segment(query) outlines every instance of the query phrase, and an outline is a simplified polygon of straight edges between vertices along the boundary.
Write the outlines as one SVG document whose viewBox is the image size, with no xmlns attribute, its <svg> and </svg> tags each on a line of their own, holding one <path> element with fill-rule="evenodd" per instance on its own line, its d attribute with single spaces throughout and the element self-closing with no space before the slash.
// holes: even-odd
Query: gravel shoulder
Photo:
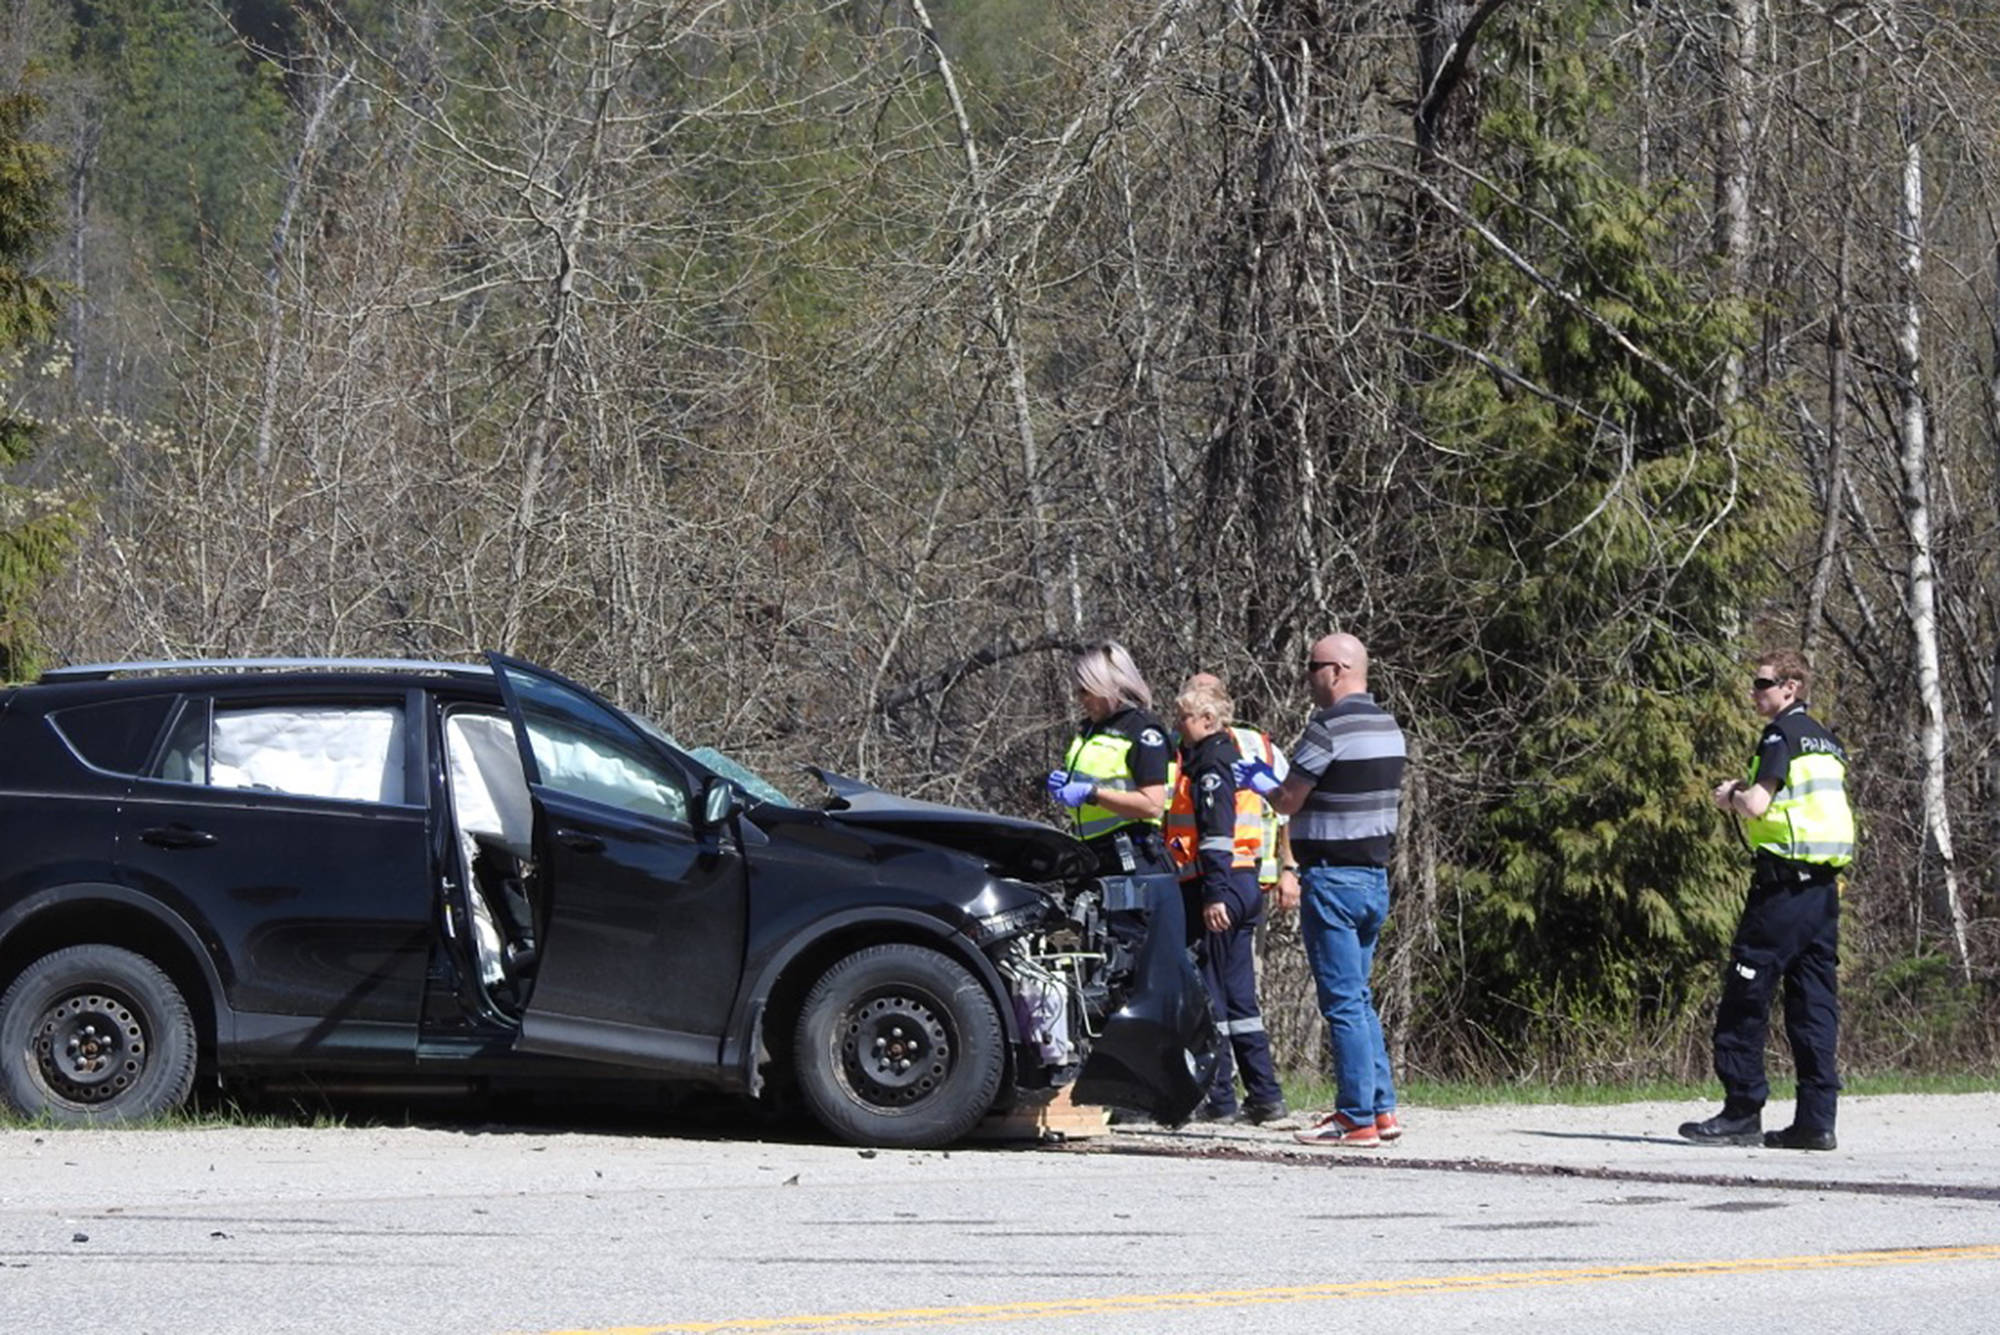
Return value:
<svg viewBox="0 0 2000 1335">
<path fill-rule="evenodd" d="M 1680 1123 L 1712 1115 L 1716 1105 L 1658 1102 L 1599 1105 L 1490 1105 L 1450 1108 L 1407 1107 L 1399 1110 L 1406 1134 L 1397 1144 L 1376 1150 L 1345 1150 L 1297 1145 L 1289 1129 L 1194 1125 L 1173 1132 L 1145 1125 L 1115 1128 L 1097 1147 L 1150 1146 L 1364 1158 L 1443 1168 L 1544 1171 L 1652 1179 L 1726 1177 L 1762 1181 L 1883 1187 L 1937 1187 L 1959 1192 L 1991 1192 L 2000 1201 L 2000 1093 L 1854 1096 L 1841 1100 L 1837 1150 L 1823 1153 L 1695 1145 L 1677 1136 Z M 1765 1129 L 1779 1129 L 1790 1120 L 1788 1102 L 1766 1108 Z"/>
<path fill-rule="evenodd" d="M 1896 1190 L 1927 1188 L 2000 1200 L 2000 1093 L 1855 1096 L 1842 1100 L 1837 1150 L 1824 1153 L 1694 1145 L 1676 1135 L 1678 1124 L 1713 1113 L 1711 1105 L 1660 1102 L 1590 1105 L 1407 1106 L 1400 1110 L 1406 1133 L 1398 1143 L 1373 1151 L 1298 1145 L 1287 1128 L 1194 1124 L 1174 1130 L 1140 1123 L 1052 1145 L 1056 1151 L 1095 1153 L 1231 1154 L 1276 1159 L 1322 1159 L 1456 1171 L 1537 1172 L 1655 1180 L 1735 1180 Z M 8 1165 L 0 1206 L 64 1200 L 115 1202 L 138 1178 L 76 1171 L 86 1163 L 144 1164 L 148 1190 L 203 1189 L 214 1183 L 218 1156 L 280 1168 L 281 1190 L 353 1189 L 355 1151 L 369 1166 L 364 1176 L 393 1180 L 439 1172 L 438 1158 L 505 1160 L 519 1187 L 534 1189 L 540 1164 L 562 1157 L 563 1146 L 584 1146 L 594 1156 L 702 1171 L 749 1159 L 848 1160 L 875 1153 L 817 1141 L 765 1140 L 755 1128 L 624 1123 L 616 1126 L 282 1126 L 0 1131 L 0 1161 Z M 893 1151 L 899 1160 L 1038 1153 L 1015 1142 L 928 1153 Z M 1767 1111 L 1766 1128 L 1784 1125 L 1791 1108 L 1785 1103 Z"/>
</svg>

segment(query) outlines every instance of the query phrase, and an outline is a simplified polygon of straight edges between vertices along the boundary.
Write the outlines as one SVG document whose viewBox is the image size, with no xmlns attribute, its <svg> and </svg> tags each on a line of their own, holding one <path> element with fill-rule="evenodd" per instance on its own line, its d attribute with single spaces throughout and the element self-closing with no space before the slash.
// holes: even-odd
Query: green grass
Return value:
<svg viewBox="0 0 2000 1335">
<path fill-rule="evenodd" d="M 325 1129 L 349 1125 L 346 1116 L 322 1110 L 302 1111 L 246 1109 L 232 1102 L 210 1106 L 197 1105 L 141 1121 L 107 1121 L 82 1125 L 61 1125 L 45 1115 L 30 1118 L 0 1107 L 0 1131 L 82 1131 L 136 1129 L 155 1130 L 181 1130 L 238 1128 L 294 1129 L 298 1128 Z"/>
</svg>

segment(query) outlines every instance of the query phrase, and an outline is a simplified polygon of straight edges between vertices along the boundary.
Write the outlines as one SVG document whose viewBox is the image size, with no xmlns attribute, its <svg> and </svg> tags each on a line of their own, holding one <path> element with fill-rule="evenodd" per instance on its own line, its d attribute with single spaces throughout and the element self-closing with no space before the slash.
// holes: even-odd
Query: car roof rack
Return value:
<svg viewBox="0 0 2000 1335">
<path fill-rule="evenodd" d="M 38 680 L 43 683 L 105 680 L 117 675 L 252 671 L 371 670 L 442 674 L 491 676 L 491 669 L 487 664 L 386 658 L 209 658 L 201 659 L 112 662 L 59 667 L 42 671 Z"/>
</svg>

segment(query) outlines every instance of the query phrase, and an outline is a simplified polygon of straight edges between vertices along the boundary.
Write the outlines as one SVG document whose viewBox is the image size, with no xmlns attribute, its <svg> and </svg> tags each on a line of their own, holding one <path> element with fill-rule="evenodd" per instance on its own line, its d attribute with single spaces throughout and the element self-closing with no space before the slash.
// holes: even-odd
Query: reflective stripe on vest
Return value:
<svg viewBox="0 0 2000 1335">
<path fill-rule="evenodd" d="M 1137 791 L 1130 772 L 1131 738 L 1114 732 L 1099 732 L 1072 740 L 1065 759 L 1065 768 L 1073 778 L 1088 778 L 1102 791 Z M 1127 826 L 1157 825 L 1158 820 L 1144 820 L 1118 814 L 1094 802 L 1086 802 L 1071 813 L 1078 838 L 1093 839 Z"/>
<path fill-rule="evenodd" d="M 1244 793 L 1239 792 L 1237 843 L 1239 855 L 1246 854 L 1257 867 L 1257 878 L 1262 885 L 1276 882 L 1280 872 L 1277 836 L 1279 817 L 1264 798 L 1254 798 L 1256 820 L 1254 830 L 1246 830 L 1242 818 Z M 1275 764 L 1275 749 L 1268 735 L 1254 729 L 1231 727 L 1231 733 L 1243 758 L 1262 758 L 1268 766 Z"/>
<path fill-rule="evenodd" d="M 1840 867 L 1850 864 L 1856 848 L 1856 827 L 1845 789 L 1845 765 L 1835 756 L 1822 753 L 1802 753 L 1791 756 L 1784 783 L 1763 816 L 1745 822 L 1745 837 L 1752 849 L 1798 862 Z M 1755 779 L 1755 764 L 1753 760 L 1750 781 Z"/>
</svg>

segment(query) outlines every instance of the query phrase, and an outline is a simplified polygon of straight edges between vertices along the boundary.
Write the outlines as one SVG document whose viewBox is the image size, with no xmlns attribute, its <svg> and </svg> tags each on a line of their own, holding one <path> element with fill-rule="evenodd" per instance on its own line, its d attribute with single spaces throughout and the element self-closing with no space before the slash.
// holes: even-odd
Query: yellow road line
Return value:
<svg viewBox="0 0 2000 1335">
<path fill-rule="evenodd" d="M 2000 1260 L 2000 1244 L 1677 1262 L 1651 1262 L 1576 1268 L 1359 1281 L 1333 1284 L 1132 1295 L 752 1318 L 569 1330 L 548 1335 L 711 1335 L 718 1332 L 776 1332 L 782 1335 L 814 1335 L 818 1332 L 940 1326 L 984 1322 L 1072 1318 L 1104 1314 L 1310 1302 L 1404 1294 L 1477 1292 L 1598 1282 L 1875 1267 L 1954 1261 Z"/>
</svg>

